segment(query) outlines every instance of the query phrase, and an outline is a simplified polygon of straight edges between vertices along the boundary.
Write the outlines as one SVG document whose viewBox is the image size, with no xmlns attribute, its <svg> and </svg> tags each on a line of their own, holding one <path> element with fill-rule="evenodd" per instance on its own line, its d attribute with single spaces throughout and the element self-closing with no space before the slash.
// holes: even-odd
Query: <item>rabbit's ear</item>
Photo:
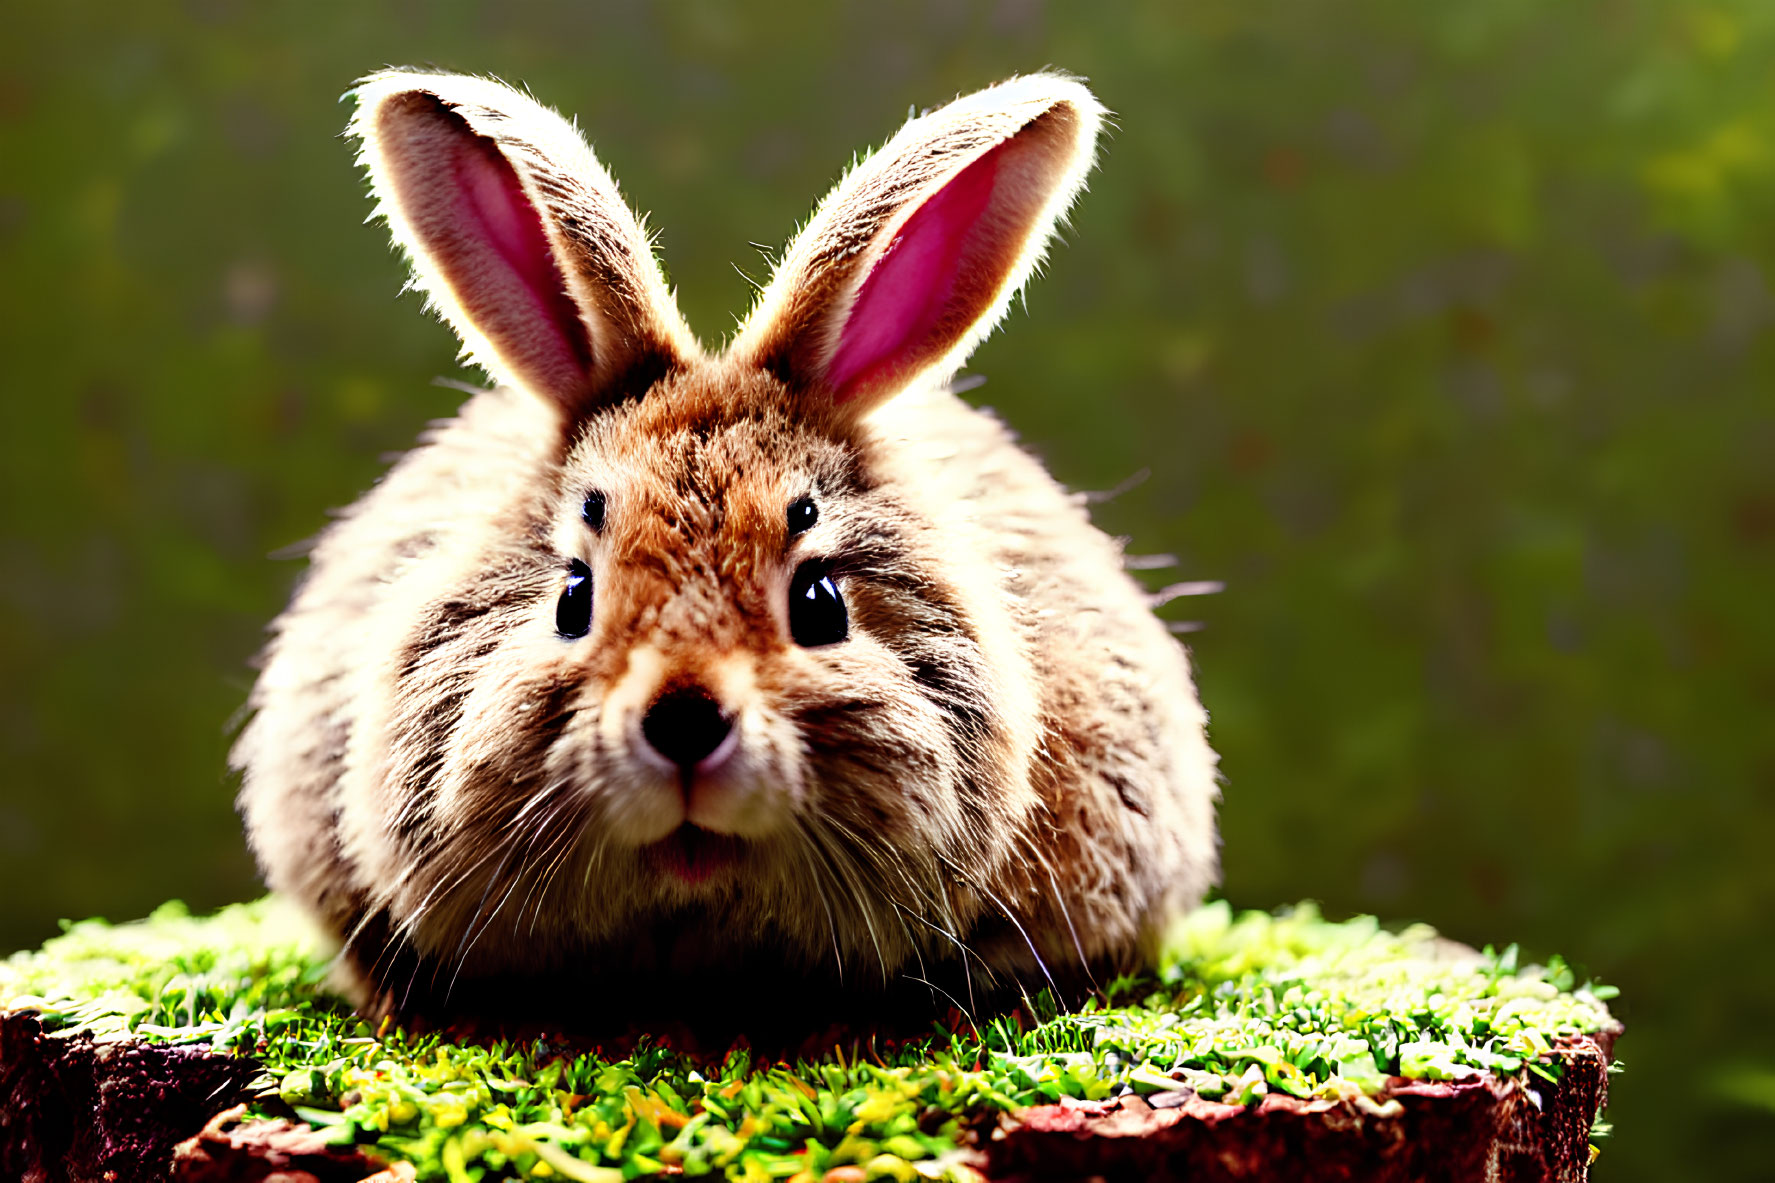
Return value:
<svg viewBox="0 0 1775 1183">
<path fill-rule="evenodd" d="M 846 417 L 859 414 L 916 382 L 946 380 L 1001 319 L 1012 298 L 1039 263 L 1059 221 L 1084 183 L 1105 111 L 1082 83 L 1063 76 L 1041 74 L 1011 80 L 909 121 L 885 146 L 855 167 L 823 202 L 791 247 L 736 338 L 731 353 L 784 379 L 811 407 L 838 406 Z"/>
<path fill-rule="evenodd" d="M 495 376 L 557 402 L 569 416 L 586 413 L 701 355 L 664 282 L 645 232 L 575 127 L 554 112 L 501 83 L 472 77 L 388 71 L 364 79 L 355 91 L 358 110 L 348 131 L 362 142 L 361 158 L 396 242 L 412 257 L 416 285 L 458 333 L 471 360 Z"/>
</svg>

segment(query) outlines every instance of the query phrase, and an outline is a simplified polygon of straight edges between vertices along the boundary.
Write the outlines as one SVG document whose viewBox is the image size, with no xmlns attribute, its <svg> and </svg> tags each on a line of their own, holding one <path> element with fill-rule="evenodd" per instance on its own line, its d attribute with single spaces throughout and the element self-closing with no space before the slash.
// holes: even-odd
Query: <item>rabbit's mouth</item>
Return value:
<svg viewBox="0 0 1775 1183">
<path fill-rule="evenodd" d="M 706 830 L 687 821 L 666 837 L 644 847 L 643 851 L 651 864 L 661 873 L 686 884 L 699 885 L 737 863 L 743 855 L 746 845 L 743 839 Z"/>
</svg>

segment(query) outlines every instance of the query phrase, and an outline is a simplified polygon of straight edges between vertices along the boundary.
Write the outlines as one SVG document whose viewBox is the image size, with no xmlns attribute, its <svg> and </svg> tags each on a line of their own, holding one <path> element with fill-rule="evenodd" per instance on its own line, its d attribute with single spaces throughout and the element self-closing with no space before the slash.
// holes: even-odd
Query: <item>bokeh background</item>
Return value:
<svg viewBox="0 0 1775 1183">
<path fill-rule="evenodd" d="M 1775 6 L 1760 0 L 1459 0 L 826 3 L 543 0 L 426 4 L 134 0 L 9 6 L 0 89 L 0 949 L 35 945 L 65 916 L 134 917 L 169 896 L 211 907 L 259 890 L 232 812 L 224 752 L 251 678 L 247 662 L 301 567 L 268 556 L 311 535 L 459 396 L 453 339 L 408 296 L 339 133 L 349 81 L 386 62 L 500 73 L 578 117 L 638 207 L 652 212 L 688 318 L 707 341 L 724 336 L 768 265 L 751 243 L 779 245 L 858 147 L 882 141 L 908 110 L 1047 63 L 1088 75 L 1121 124 L 1047 274 L 971 368 L 990 379 L 973 397 L 998 408 L 1070 486 L 1101 490 L 1152 474 L 1096 510 L 1104 527 L 1228 590 L 1164 610 L 1206 625 L 1192 640 L 1225 771 L 1225 893 L 1241 906 L 1320 898 L 1330 913 L 1431 920 L 1456 938 L 1562 953 L 1620 987 L 1628 1034 L 1598 1180 L 1766 1177 L 1775 1124 L 1775 858 L 1775 295 Z"/>
</svg>

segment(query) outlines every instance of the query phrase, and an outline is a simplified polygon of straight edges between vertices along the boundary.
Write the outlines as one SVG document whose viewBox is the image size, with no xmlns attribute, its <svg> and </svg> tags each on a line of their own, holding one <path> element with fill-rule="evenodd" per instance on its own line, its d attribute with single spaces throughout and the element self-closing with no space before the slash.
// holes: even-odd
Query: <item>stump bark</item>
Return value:
<svg viewBox="0 0 1775 1183">
<path fill-rule="evenodd" d="M 1187 1091 L 1093 1102 L 1069 1100 L 1001 1117 L 980 1141 L 982 1172 L 990 1179 L 1005 1183 L 1087 1178 L 1215 1183 L 1276 1178 L 1374 1183 L 1580 1183 L 1588 1177 L 1591 1125 L 1606 1104 L 1608 1069 L 1618 1026 L 1597 1035 L 1563 1039 L 1555 1051 L 1565 1067 L 1559 1083 L 1539 1088 L 1487 1075 L 1447 1084 L 1394 1079 L 1380 1098 L 1349 1101 L 1305 1100 L 1273 1093 L 1251 1108 L 1204 1100 Z"/>
<path fill-rule="evenodd" d="M 249 1059 L 217 1055 L 200 1048 L 160 1045 L 138 1040 L 97 1040 L 86 1034 L 59 1035 L 48 1032 L 30 1011 L 0 1012 L 0 1178 L 28 1183 L 120 1183 L 166 1179 L 177 1143 L 198 1133 L 212 1116 L 241 1100 L 260 1068 Z"/>
</svg>

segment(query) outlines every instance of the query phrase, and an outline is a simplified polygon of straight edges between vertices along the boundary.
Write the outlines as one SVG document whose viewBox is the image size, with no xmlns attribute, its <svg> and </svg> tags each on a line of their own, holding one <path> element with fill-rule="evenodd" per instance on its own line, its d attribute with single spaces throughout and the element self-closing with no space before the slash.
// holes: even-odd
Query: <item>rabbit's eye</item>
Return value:
<svg viewBox="0 0 1775 1183">
<path fill-rule="evenodd" d="M 593 602 L 593 587 L 590 569 L 582 561 L 575 559 L 570 562 L 566 583 L 557 604 L 556 623 L 558 634 L 565 639 L 575 639 L 583 636 L 590 630 Z"/>
<path fill-rule="evenodd" d="M 802 497 L 791 503 L 787 510 L 787 523 L 790 536 L 798 535 L 812 528 L 818 519 L 818 509 L 811 497 Z"/>
<path fill-rule="evenodd" d="M 606 503 L 605 494 L 595 491 L 587 495 L 582 506 L 582 519 L 596 532 L 601 532 L 604 526 Z"/>
<path fill-rule="evenodd" d="M 824 564 L 815 562 L 801 564 L 791 584 L 789 610 L 791 632 L 795 642 L 803 647 L 816 647 L 843 642 L 848 636 L 848 612 L 844 602 Z"/>
</svg>

